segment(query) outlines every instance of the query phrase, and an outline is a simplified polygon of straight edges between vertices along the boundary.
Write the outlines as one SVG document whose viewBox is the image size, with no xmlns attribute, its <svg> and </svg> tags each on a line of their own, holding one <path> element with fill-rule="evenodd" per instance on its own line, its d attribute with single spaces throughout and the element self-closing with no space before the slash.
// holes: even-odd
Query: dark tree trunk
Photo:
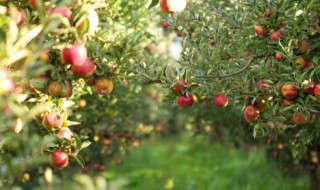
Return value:
<svg viewBox="0 0 320 190">
<path fill-rule="evenodd" d="M 310 170 L 311 186 L 312 190 L 320 190 L 320 173 L 319 160 L 318 147 L 314 147 L 309 153 L 310 166 Z"/>
</svg>

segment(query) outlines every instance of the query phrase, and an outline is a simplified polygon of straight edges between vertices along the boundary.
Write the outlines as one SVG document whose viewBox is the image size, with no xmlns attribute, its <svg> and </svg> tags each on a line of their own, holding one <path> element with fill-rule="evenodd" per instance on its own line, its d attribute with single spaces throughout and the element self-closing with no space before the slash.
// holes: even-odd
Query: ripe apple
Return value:
<svg viewBox="0 0 320 190">
<path fill-rule="evenodd" d="M 89 77 L 93 75 L 95 73 L 96 69 L 96 65 L 92 60 L 88 58 L 86 62 L 82 65 L 81 66 L 73 65 L 72 64 L 71 69 L 73 73 L 82 77 Z"/>
<path fill-rule="evenodd" d="M 85 83 L 89 86 L 94 86 L 95 84 L 95 78 L 93 75 L 91 76 L 87 79 L 86 78 Z"/>
<path fill-rule="evenodd" d="M 30 7 L 33 9 L 34 9 L 37 3 L 37 0 L 29 0 Z"/>
<path fill-rule="evenodd" d="M 97 79 L 95 83 L 95 87 L 98 93 L 102 95 L 108 94 L 112 92 L 113 88 L 113 81 L 110 79 L 98 78 L 100 79 Z"/>
<path fill-rule="evenodd" d="M 24 23 L 26 19 L 26 15 L 24 10 L 22 8 L 18 8 L 18 13 L 17 11 L 16 19 L 17 23 L 22 24 Z"/>
<path fill-rule="evenodd" d="M 3 78 L 5 79 L 0 79 L 0 95 L 7 94 L 5 93 L 13 92 L 15 88 L 15 84 L 13 80 L 10 78 Z"/>
<path fill-rule="evenodd" d="M 50 60 L 49 51 L 48 49 L 46 50 L 42 53 L 39 55 L 39 59 L 45 62 L 48 62 Z"/>
<path fill-rule="evenodd" d="M 60 128 L 61 128 L 63 124 L 63 120 L 60 115 L 59 113 L 49 113 L 43 118 L 42 123 L 45 129 L 47 129 L 49 131 L 53 131 L 60 130 Z"/>
<path fill-rule="evenodd" d="M 84 99 L 80 99 L 78 103 L 80 107 L 85 107 L 86 105 L 86 100 Z"/>
<path fill-rule="evenodd" d="M 280 102 L 280 106 L 284 106 L 291 105 L 295 102 L 293 100 L 289 100 L 289 99 L 282 98 Z"/>
<path fill-rule="evenodd" d="M 169 27 L 171 25 L 166 21 L 162 21 L 162 23 L 161 23 L 163 27 L 164 29 L 165 27 L 165 29 Z"/>
<path fill-rule="evenodd" d="M 50 13 L 50 15 L 60 14 L 68 18 L 69 21 L 71 21 L 72 17 L 72 12 L 69 8 L 65 6 L 61 6 L 61 7 L 54 8 Z"/>
<path fill-rule="evenodd" d="M 51 96 L 56 97 L 67 97 L 71 96 L 72 92 L 72 87 L 71 83 L 67 80 L 62 80 L 64 81 L 54 81 L 50 82 L 49 86 L 48 87 L 48 92 Z"/>
<path fill-rule="evenodd" d="M 259 36 L 259 35 L 264 37 L 265 36 L 266 36 L 268 32 L 267 33 L 267 28 L 265 26 L 261 25 L 257 24 L 259 23 L 254 23 L 254 28 L 257 35 Z"/>
<path fill-rule="evenodd" d="M 304 69 L 306 69 L 310 67 L 314 67 L 315 65 L 315 63 L 309 60 L 306 60 L 304 65 Z"/>
<path fill-rule="evenodd" d="M 276 52 L 275 57 L 278 62 L 280 62 L 282 59 L 282 53 Z"/>
<path fill-rule="evenodd" d="M 268 16 L 271 14 L 271 10 L 270 9 L 266 9 L 265 14 L 266 12 L 267 17 Z"/>
<path fill-rule="evenodd" d="M 270 35 L 270 39 L 273 41 L 277 41 L 281 39 L 279 37 L 285 34 L 280 30 L 278 30 L 274 32 Z"/>
<path fill-rule="evenodd" d="M 62 50 L 61 55 L 63 61 L 67 64 L 75 65 L 78 66 L 82 66 L 87 60 L 88 59 L 87 50 L 86 46 L 83 44 L 75 44 L 70 47 L 66 47 Z"/>
<path fill-rule="evenodd" d="M 148 45 L 147 47 L 148 51 L 152 52 L 154 49 L 154 45 L 150 44 L 152 45 Z"/>
<path fill-rule="evenodd" d="M 183 37 L 183 32 L 181 31 L 177 31 L 176 33 L 178 37 Z"/>
<path fill-rule="evenodd" d="M 295 98 L 298 94 L 298 89 L 295 85 L 288 83 L 286 83 L 282 85 L 281 89 L 281 93 L 283 97 L 290 100 Z"/>
<path fill-rule="evenodd" d="M 277 149 L 280 150 L 283 148 L 283 144 L 282 143 L 278 143 L 277 145 Z"/>
<path fill-rule="evenodd" d="M 189 93 L 188 96 L 187 96 L 183 94 L 179 95 L 177 99 L 177 103 L 180 107 L 185 108 L 183 107 L 188 107 L 192 106 L 194 102 L 194 98 L 193 98 L 192 94 Z"/>
<path fill-rule="evenodd" d="M 293 118 L 294 123 L 299 125 L 300 124 L 306 124 L 310 119 L 310 114 L 307 110 L 305 113 L 306 113 L 306 116 L 303 116 L 301 113 L 297 112 L 294 113 Z"/>
<path fill-rule="evenodd" d="M 267 82 L 264 80 L 259 80 L 257 83 L 257 87 L 258 89 L 262 89 L 264 92 L 264 90 L 268 90 L 269 88 L 268 89 Z"/>
<path fill-rule="evenodd" d="M 315 81 L 314 81 L 309 82 L 311 81 L 307 82 L 306 86 L 307 85 L 308 86 L 304 87 L 304 91 L 309 94 L 312 94 L 314 92 L 314 88 L 316 84 Z"/>
<path fill-rule="evenodd" d="M 71 140 L 72 136 L 72 134 L 71 130 L 67 127 L 66 127 L 62 129 L 58 132 L 58 136 L 62 138 L 64 138 L 70 140 Z"/>
<path fill-rule="evenodd" d="M 185 90 L 187 82 L 182 78 L 180 79 L 180 83 L 175 85 L 174 88 L 175 91 L 179 93 L 181 93 L 184 88 Z"/>
<path fill-rule="evenodd" d="M 308 49 L 308 41 L 305 39 L 301 41 L 300 52 L 302 53 L 306 53 Z"/>
<path fill-rule="evenodd" d="M 298 56 L 295 61 L 296 66 L 297 65 L 301 65 L 303 68 L 305 65 L 305 60 L 303 56 Z"/>
<path fill-rule="evenodd" d="M 89 11 L 88 9 L 87 16 L 82 20 L 81 18 L 79 25 L 78 23 L 76 24 L 77 28 L 78 31 L 80 35 L 86 34 L 90 35 L 94 35 L 99 25 L 99 17 L 97 13 L 94 9 L 90 9 Z"/>
<path fill-rule="evenodd" d="M 216 94 L 214 97 L 214 103 L 216 106 L 225 107 L 228 105 L 228 99 L 226 95 L 224 94 Z"/>
<path fill-rule="evenodd" d="M 260 112 L 258 108 L 256 106 L 252 105 L 249 105 L 245 108 L 244 113 L 244 117 L 246 121 L 250 123 L 257 120 L 259 116 Z"/>
<path fill-rule="evenodd" d="M 50 165 L 54 167 L 63 168 L 67 166 L 69 162 L 69 158 L 67 153 L 63 151 L 59 150 L 57 150 L 53 152 L 49 155 L 49 161 Z"/>
<path fill-rule="evenodd" d="M 187 2 L 185 1 L 187 0 L 160 0 L 160 6 L 162 11 L 165 12 L 179 12 L 183 11 L 186 7 Z"/>
<path fill-rule="evenodd" d="M 320 83 L 318 83 L 314 88 L 314 94 L 317 99 L 320 99 Z"/>
</svg>

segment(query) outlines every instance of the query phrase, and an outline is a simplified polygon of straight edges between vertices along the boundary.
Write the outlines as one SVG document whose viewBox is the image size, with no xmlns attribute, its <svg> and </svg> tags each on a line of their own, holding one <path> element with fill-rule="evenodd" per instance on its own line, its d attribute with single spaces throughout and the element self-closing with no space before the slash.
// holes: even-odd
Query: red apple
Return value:
<svg viewBox="0 0 320 190">
<path fill-rule="evenodd" d="M 51 96 L 56 97 L 67 97 L 71 96 L 72 92 L 72 87 L 71 83 L 67 80 L 62 80 L 64 81 L 54 81 L 50 82 L 49 86 L 48 87 L 48 92 Z"/>
<path fill-rule="evenodd" d="M 187 2 L 185 1 L 187 0 L 160 0 L 160 6 L 162 11 L 165 12 L 179 12 L 183 11 L 186 7 Z"/>
<path fill-rule="evenodd" d="M 194 98 L 193 98 L 192 94 L 189 93 L 188 96 L 187 96 L 183 94 L 179 95 L 177 99 L 177 103 L 180 107 L 184 108 L 182 107 L 188 107 L 192 106 L 194 102 Z"/>
<path fill-rule="evenodd" d="M 286 106 L 291 105 L 295 102 L 293 100 L 289 100 L 289 99 L 282 98 L 280 102 L 280 106 Z"/>
<path fill-rule="evenodd" d="M 37 0 L 29 0 L 30 7 L 33 9 L 34 9 L 37 3 Z"/>
<path fill-rule="evenodd" d="M 162 23 L 161 23 L 163 27 L 164 29 L 165 27 L 165 29 L 169 27 L 171 25 L 166 21 L 162 21 Z"/>
<path fill-rule="evenodd" d="M 314 92 L 314 88 L 316 84 L 315 81 L 311 81 L 311 83 L 309 83 L 307 87 L 304 87 L 304 91 L 309 94 L 312 94 Z"/>
<path fill-rule="evenodd" d="M 310 67 L 314 67 L 315 65 L 315 63 L 309 60 L 306 60 L 304 65 L 304 69 L 306 69 Z"/>
<path fill-rule="evenodd" d="M 181 93 L 184 88 L 185 90 L 187 82 L 182 78 L 180 79 L 180 83 L 175 85 L 174 88 L 175 91 L 179 93 Z"/>
<path fill-rule="evenodd" d="M 87 54 L 87 49 L 85 45 L 83 44 L 75 44 L 70 47 L 66 47 L 62 50 L 61 55 L 63 61 L 67 64 L 75 65 L 78 66 L 82 66 L 87 60 L 88 59 Z"/>
<path fill-rule="evenodd" d="M 49 131 L 56 131 L 61 129 L 59 128 L 61 128 L 63 124 L 63 120 L 60 115 L 59 113 L 49 113 L 45 116 L 44 117 L 42 121 L 43 127 Z"/>
<path fill-rule="evenodd" d="M 298 94 L 298 89 L 295 85 L 288 83 L 286 83 L 282 85 L 281 89 L 281 93 L 284 98 L 289 99 L 290 99 L 290 100 L 295 98 Z"/>
<path fill-rule="evenodd" d="M 17 22 L 17 23 L 22 24 L 24 23 L 26 19 L 26 15 L 24 10 L 22 8 L 18 8 L 18 12 L 16 16 Z"/>
<path fill-rule="evenodd" d="M 226 95 L 224 94 L 216 94 L 214 97 L 214 103 L 216 106 L 225 107 L 228 105 L 228 99 Z"/>
<path fill-rule="evenodd" d="M 280 36 L 284 35 L 284 33 L 280 30 L 278 30 L 274 32 L 270 35 L 270 39 L 273 41 L 276 41 L 280 40 Z"/>
<path fill-rule="evenodd" d="M 98 93 L 102 95 L 108 94 L 112 92 L 113 88 L 113 81 L 110 79 L 106 79 L 101 78 L 97 79 L 95 83 L 95 87 Z"/>
<path fill-rule="evenodd" d="M 257 35 L 259 36 L 259 35 L 264 37 L 265 36 L 266 36 L 268 32 L 267 33 L 267 28 L 265 26 L 261 25 L 257 24 L 259 23 L 254 23 L 254 28 Z"/>
<path fill-rule="evenodd" d="M 54 167 L 63 168 L 67 166 L 69 162 L 69 157 L 67 153 L 63 151 L 57 150 L 53 152 L 49 155 L 49 161 L 50 165 Z"/>
<path fill-rule="evenodd" d="M 51 11 L 50 15 L 60 14 L 68 18 L 69 21 L 71 21 L 72 17 L 72 12 L 68 7 L 62 6 L 60 7 L 55 8 Z"/>
<path fill-rule="evenodd" d="M 275 57 L 278 62 L 280 62 L 282 59 L 282 53 L 276 52 Z"/>
<path fill-rule="evenodd" d="M 62 129 L 58 132 L 58 136 L 62 138 L 64 138 L 70 140 L 71 140 L 72 136 L 72 134 L 71 130 L 67 127 L 66 127 Z"/>
<path fill-rule="evenodd" d="M 96 65 L 92 60 L 88 58 L 86 62 L 82 65 L 81 66 L 73 65 L 72 64 L 71 69 L 73 73 L 82 77 L 89 77 L 93 75 L 95 73 L 96 69 Z"/>
<path fill-rule="evenodd" d="M 283 144 L 282 143 L 278 143 L 277 145 L 277 149 L 280 150 L 283 148 Z"/>
<path fill-rule="evenodd" d="M 310 119 L 310 113 L 306 111 L 305 114 L 306 112 L 306 116 L 303 116 L 301 113 L 297 112 L 294 113 L 293 118 L 294 123 L 299 125 L 300 124 L 306 124 Z"/>
<path fill-rule="evenodd" d="M 320 83 L 318 83 L 314 88 L 314 94 L 317 99 L 320 99 Z"/>
<path fill-rule="evenodd" d="M 264 90 L 268 90 L 267 83 L 265 80 L 259 80 L 257 83 L 257 88 L 260 89 Z"/>
<path fill-rule="evenodd" d="M 244 117 L 246 121 L 250 123 L 257 120 L 259 116 L 260 113 L 258 108 L 256 106 L 252 105 L 249 105 L 245 108 L 244 113 Z"/>
<path fill-rule="evenodd" d="M 183 37 L 183 32 L 181 31 L 177 31 L 176 33 L 178 37 Z"/>
</svg>

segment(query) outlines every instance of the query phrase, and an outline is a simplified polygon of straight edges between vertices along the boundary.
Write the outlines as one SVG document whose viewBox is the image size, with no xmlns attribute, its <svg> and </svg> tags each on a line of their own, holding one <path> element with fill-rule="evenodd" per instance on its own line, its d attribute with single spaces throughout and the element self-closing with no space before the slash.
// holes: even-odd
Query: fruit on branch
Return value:
<svg viewBox="0 0 320 190">
<path fill-rule="evenodd" d="M 94 35 L 99 25 L 99 17 L 97 13 L 94 9 L 90 9 L 89 11 L 88 9 L 87 16 L 82 20 L 81 18 L 79 25 L 78 23 L 76 24 L 78 32 L 81 35 L 86 34 L 90 35 Z"/>
<path fill-rule="evenodd" d="M 262 89 L 264 92 L 264 90 L 268 90 L 269 88 L 268 89 L 267 82 L 264 80 L 259 80 L 257 83 L 257 87 L 258 89 Z"/>
<path fill-rule="evenodd" d="M 0 79 L 0 95 L 6 94 L 10 92 L 13 92 L 15 88 L 15 84 L 13 80 L 10 78 L 3 78 L 5 79 Z"/>
<path fill-rule="evenodd" d="M 184 88 L 185 90 L 187 82 L 182 78 L 180 79 L 180 83 L 175 85 L 174 88 L 175 91 L 179 93 L 181 93 Z"/>
<path fill-rule="evenodd" d="M 20 24 L 23 24 L 24 23 L 26 19 L 26 15 L 24 10 L 22 8 L 18 8 L 18 11 L 16 17 L 16 22 Z"/>
<path fill-rule="evenodd" d="M 177 99 L 177 103 L 180 107 L 184 108 L 185 107 L 189 107 L 193 105 L 194 101 L 193 95 L 189 93 L 188 96 L 184 94 L 180 94 Z"/>
<path fill-rule="evenodd" d="M 67 153 L 63 151 L 59 150 L 57 150 L 53 152 L 49 155 L 49 161 L 50 165 L 54 167 L 63 168 L 67 166 L 69 162 L 69 157 Z"/>
<path fill-rule="evenodd" d="M 48 113 L 43 119 L 42 121 L 43 127 L 47 130 L 51 132 L 54 131 L 60 130 L 63 124 L 63 120 L 59 113 Z"/>
<path fill-rule="evenodd" d="M 245 108 L 244 113 L 244 117 L 246 121 L 250 123 L 255 121 L 259 118 L 260 112 L 258 108 L 256 106 L 252 105 L 249 105 Z"/>
<path fill-rule="evenodd" d="M 273 41 L 277 41 L 280 40 L 280 36 L 283 36 L 285 34 L 280 30 L 278 30 L 274 32 L 270 35 L 270 39 Z"/>
<path fill-rule="evenodd" d="M 83 44 L 75 44 L 69 47 L 66 47 L 62 50 L 61 55 L 63 61 L 67 64 L 75 65 L 78 66 L 82 66 L 87 60 L 88 59 L 87 50 L 86 46 Z"/>
<path fill-rule="evenodd" d="M 255 33 L 259 36 L 264 36 L 262 37 L 266 36 L 268 32 L 267 33 L 267 28 L 265 26 L 261 25 L 257 24 L 259 23 L 254 23 L 254 25 Z"/>
<path fill-rule="evenodd" d="M 78 103 L 79 106 L 81 107 L 85 107 L 86 105 L 86 100 L 84 99 L 80 99 Z"/>
<path fill-rule="evenodd" d="M 186 0 L 160 0 L 160 7 L 163 12 L 180 12 L 184 10 L 186 8 L 187 2 Z"/>
<path fill-rule="evenodd" d="M 305 39 L 301 41 L 300 50 L 301 53 L 306 53 L 308 49 L 308 41 Z"/>
<path fill-rule="evenodd" d="M 316 85 L 315 81 L 311 81 L 310 83 L 308 80 L 306 85 L 308 86 L 304 87 L 304 92 L 309 93 L 307 94 L 312 94 L 314 91 L 314 89 Z"/>
<path fill-rule="evenodd" d="M 282 143 L 278 143 L 277 146 L 278 151 L 279 150 L 283 149 L 283 144 Z"/>
<path fill-rule="evenodd" d="M 314 88 L 314 94 L 317 99 L 320 99 L 320 83 L 318 83 Z"/>
<path fill-rule="evenodd" d="M 293 119 L 294 123 L 299 125 L 300 124 L 306 124 L 310 119 L 310 113 L 307 111 L 306 110 L 304 115 L 298 112 L 295 112 L 293 116 Z"/>
<path fill-rule="evenodd" d="M 30 7 L 33 9 L 34 9 L 37 3 L 37 0 L 29 0 Z"/>
<path fill-rule="evenodd" d="M 214 103 L 216 106 L 225 107 L 228 105 L 228 97 L 224 94 L 216 94 L 214 97 Z"/>
<path fill-rule="evenodd" d="M 70 22 L 72 18 L 72 12 L 69 8 L 65 6 L 61 6 L 61 7 L 54 8 L 50 13 L 50 15 L 53 15 L 60 14 L 66 17 L 66 19 L 67 17 Z"/>
<path fill-rule="evenodd" d="M 166 21 L 162 21 L 162 23 L 161 23 L 163 27 L 164 29 L 165 27 L 165 29 L 169 27 L 171 25 Z"/>
<path fill-rule="evenodd" d="M 282 59 L 282 53 L 276 52 L 275 57 L 278 62 L 280 62 Z"/>
<path fill-rule="evenodd" d="M 102 95 L 105 95 L 111 93 L 113 89 L 113 81 L 110 79 L 109 79 L 100 78 L 95 81 L 95 87 L 98 93 Z"/>
<path fill-rule="evenodd" d="M 291 105 L 295 102 L 293 100 L 285 99 L 287 98 L 282 98 L 280 102 L 280 106 L 286 106 Z"/>
<path fill-rule="evenodd" d="M 76 65 L 72 65 L 71 68 L 72 72 L 75 74 L 80 76 L 81 77 L 89 77 L 93 75 L 95 73 L 96 69 L 96 65 L 89 57 L 84 64 L 80 66 Z"/>
<path fill-rule="evenodd" d="M 282 85 L 281 89 L 281 93 L 283 97 L 290 100 L 295 98 L 298 94 L 298 89 L 295 85 L 288 83 L 286 83 Z"/>
<path fill-rule="evenodd" d="M 72 87 L 71 83 L 67 80 L 62 80 L 64 81 L 54 81 L 50 82 L 49 86 L 48 87 L 48 92 L 51 96 L 56 97 L 67 97 L 71 96 L 72 92 Z"/>
<path fill-rule="evenodd" d="M 301 65 L 303 68 L 305 65 L 305 60 L 303 56 L 298 56 L 295 61 L 296 66 L 297 65 Z"/>
<path fill-rule="evenodd" d="M 72 136 L 72 134 L 71 130 L 67 127 L 64 128 L 63 128 L 58 132 L 58 136 L 62 138 L 64 138 L 70 140 L 71 140 Z"/>
<path fill-rule="evenodd" d="M 315 63 L 309 60 L 306 60 L 304 65 L 304 69 L 308 69 L 307 68 L 315 66 Z"/>
</svg>

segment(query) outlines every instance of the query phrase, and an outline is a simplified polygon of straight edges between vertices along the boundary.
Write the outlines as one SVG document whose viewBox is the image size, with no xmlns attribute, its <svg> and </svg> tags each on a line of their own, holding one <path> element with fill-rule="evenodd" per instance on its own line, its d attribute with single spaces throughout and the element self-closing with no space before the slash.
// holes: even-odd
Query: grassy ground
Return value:
<svg viewBox="0 0 320 190">
<path fill-rule="evenodd" d="M 132 149 L 131 154 L 125 158 L 123 163 L 102 174 L 107 178 L 112 189 L 123 190 L 160 190 L 164 189 L 185 190 L 272 190 L 295 190 L 310 189 L 308 176 L 304 176 L 297 178 L 293 178 L 283 177 L 281 173 L 277 170 L 276 166 L 268 162 L 265 158 L 264 150 L 253 150 L 249 153 L 219 144 L 211 144 L 202 139 L 188 138 L 181 138 L 175 139 L 171 138 L 165 140 L 148 142 L 145 146 Z"/>
</svg>

